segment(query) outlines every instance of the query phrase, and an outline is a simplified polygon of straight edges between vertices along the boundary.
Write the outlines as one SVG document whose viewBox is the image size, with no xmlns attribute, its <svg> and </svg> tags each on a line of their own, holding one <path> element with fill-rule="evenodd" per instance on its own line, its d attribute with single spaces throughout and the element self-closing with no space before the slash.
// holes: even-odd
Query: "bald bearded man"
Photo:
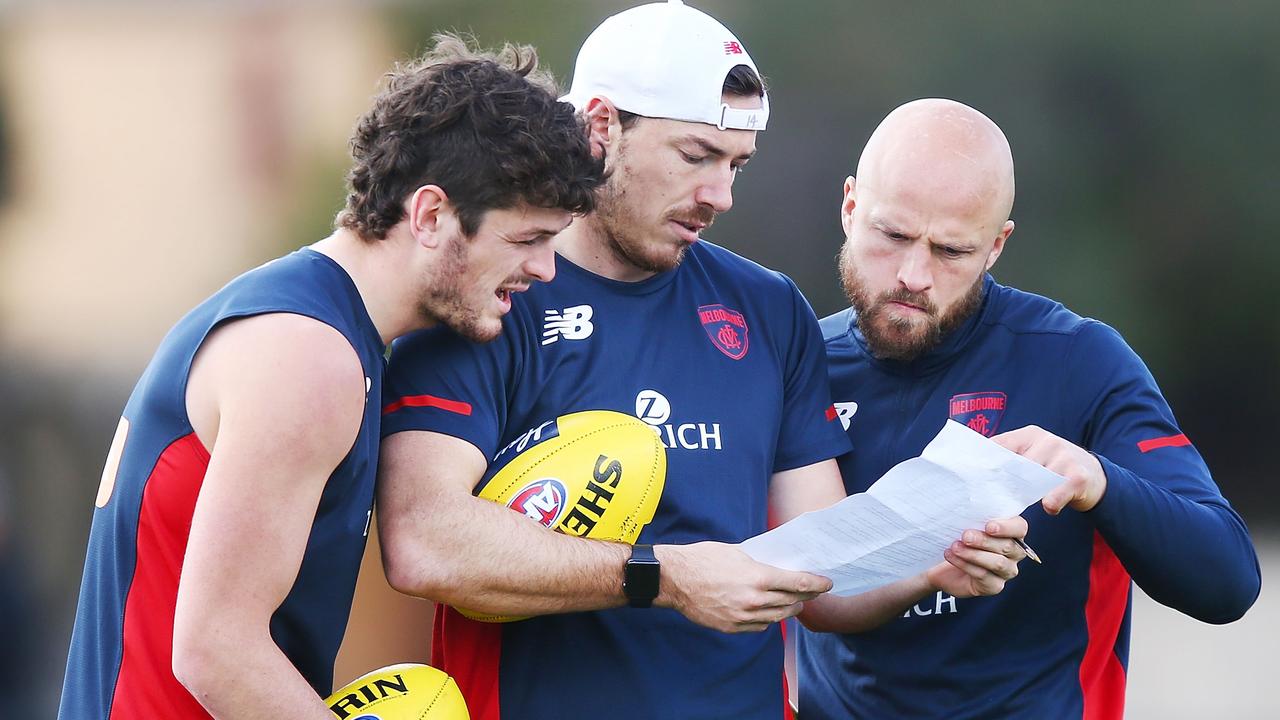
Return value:
<svg viewBox="0 0 1280 720">
<path fill-rule="evenodd" d="M 874 132 L 844 190 L 841 217 L 846 239 L 840 255 L 841 278 L 852 307 L 822 320 L 834 401 L 854 451 L 838 460 L 848 492 L 860 492 L 897 462 L 916 455 L 948 419 L 956 420 L 1067 478 L 1065 482 L 1024 514 L 1043 565 L 1023 566 L 1021 577 L 998 596 L 959 599 L 939 591 L 881 628 L 869 630 L 836 621 L 808 626 L 837 634 L 801 632 L 798 644 L 800 714 L 806 720 L 817 718 L 1122 718 L 1133 581 L 1154 599 L 1205 622 L 1224 623 L 1240 618 L 1259 595 L 1260 576 L 1256 555 L 1243 522 L 1220 493 L 1199 453 L 1180 429 L 1148 370 L 1115 330 L 1045 298 L 1000 285 L 988 274 L 1013 232 L 1014 173 L 1010 148 L 1001 130 L 983 114 L 958 102 L 934 99 L 911 102 L 892 112 Z"/>
</svg>

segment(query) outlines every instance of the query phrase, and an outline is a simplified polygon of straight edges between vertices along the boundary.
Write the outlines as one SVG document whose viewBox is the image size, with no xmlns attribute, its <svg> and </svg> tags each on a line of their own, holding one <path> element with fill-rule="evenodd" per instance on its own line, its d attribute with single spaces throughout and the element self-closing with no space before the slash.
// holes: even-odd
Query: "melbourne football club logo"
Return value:
<svg viewBox="0 0 1280 720">
<path fill-rule="evenodd" d="M 698 317 L 711 342 L 724 354 L 734 360 L 740 360 L 747 354 L 749 343 L 747 323 L 742 313 L 720 304 L 702 305 L 698 309 Z"/>
<path fill-rule="evenodd" d="M 566 508 L 567 493 L 565 487 L 557 478 L 543 478 L 532 483 L 519 491 L 507 506 L 548 528 L 555 526 Z"/>
<path fill-rule="evenodd" d="M 1002 391 L 983 392 L 959 394 L 952 397 L 949 402 L 949 418 L 954 420 L 989 438 L 997 432 L 1006 408 L 1007 396 Z"/>
</svg>

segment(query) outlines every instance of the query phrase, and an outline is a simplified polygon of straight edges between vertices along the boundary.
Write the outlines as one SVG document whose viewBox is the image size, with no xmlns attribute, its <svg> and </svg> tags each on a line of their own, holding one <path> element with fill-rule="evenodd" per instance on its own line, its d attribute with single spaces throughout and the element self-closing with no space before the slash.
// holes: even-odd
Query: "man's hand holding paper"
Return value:
<svg viewBox="0 0 1280 720">
<path fill-rule="evenodd" d="M 1043 509 L 1050 515 L 1058 515 L 1066 506 L 1083 513 L 1091 510 L 1101 499 L 1106 489 L 1107 480 L 1105 473 L 1096 457 L 1082 448 L 1037 426 L 1028 426 L 993 436 L 992 441 L 1064 477 L 1066 481 L 1047 493 L 1042 500 Z"/>
<path fill-rule="evenodd" d="M 989 521 L 982 532 L 971 529 L 963 531 L 960 539 L 952 543 L 943 553 L 945 560 L 928 569 L 925 574 L 930 586 L 928 591 L 940 590 L 958 598 L 993 595 L 1003 591 L 1005 582 L 1014 578 L 1018 573 L 1017 564 L 1027 555 L 1012 539 L 1026 537 L 1027 522 L 1018 516 Z"/>
<path fill-rule="evenodd" d="M 1007 538 L 1025 535 L 1027 525 L 1016 515 L 1064 482 L 1062 477 L 950 420 L 920 456 L 896 465 L 865 493 L 853 495 L 826 509 L 805 514 L 741 544 L 742 550 L 758 561 L 786 569 L 802 570 L 829 577 L 833 583 L 832 593 L 845 596 L 863 593 L 921 575 L 936 588 L 961 597 L 998 592 L 1006 579 L 1016 574 L 1016 562 L 1025 555 Z"/>
</svg>

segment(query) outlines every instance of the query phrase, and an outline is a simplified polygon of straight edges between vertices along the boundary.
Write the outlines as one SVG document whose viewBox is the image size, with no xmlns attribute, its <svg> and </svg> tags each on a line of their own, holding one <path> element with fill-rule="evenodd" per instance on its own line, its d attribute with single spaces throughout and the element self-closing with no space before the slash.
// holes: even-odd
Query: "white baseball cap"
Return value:
<svg viewBox="0 0 1280 720">
<path fill-rule="evenodd" d="M 706 123 L 725 129 L 765 130 L 769 112 L 767 95 L 762 98 L 762 108 L 742 109 L 731 107 L 722 101 L 723 84 L 731 68 L 744 64 L 760 75 L 742 43 L 717 20 L 676 0 L 637 6 L 608 18 L 589 35 L 578 53 L 570 92 L 561 99 L 582 110 L 593 96 L 606 96 L 618 109 L 647 117 Z"/>
</svg>

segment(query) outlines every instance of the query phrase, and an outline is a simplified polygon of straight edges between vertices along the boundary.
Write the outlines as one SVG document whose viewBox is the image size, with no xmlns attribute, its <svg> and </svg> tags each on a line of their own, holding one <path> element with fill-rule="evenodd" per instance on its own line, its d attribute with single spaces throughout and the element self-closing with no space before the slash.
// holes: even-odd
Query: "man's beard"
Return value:
<svg viewBox="0 0 1280 720">
<path fill-rule="evenodd" d="M 645 221 L 629 201 L 627 186 L 636 180 L 623 166 L 620 173 L 612 174 L 597 192 L 597 201 L 594 215 L 609 251 L 619 260 L 637 269 L 654 274 L 671 270 L 679 266 L 690 245 L 675 238 L 662 238 L 656 242 L 645 238 Z M 665 218 L 710 226 L 716 213 L 706 206 L 696 205 L 692 208 L 674 211 Z"/>
<path fill-rule="evenodd" d="M 964 295 L 943 313 L 923 293 L 915 293 L 901 287 L 882 293 L 873 299 L 853 264 L 847 260 L 847 253 L 840 252 L 839 267 L 845 293 L 855 311 L 857 324 L 874 358 L 909 362 L 936 348 L 941 341 L 974 313 L 981 304 L 983 280 L 982 274 Z M 891 304 L 896 302 L 909 304 L 925 310 L 926 316 L 922 319 L 890 318 Z"/>
<path fill-rule="evenodd" d="M 429 324 L 444 324 L 460 335 L 474 342 L 488 342 L 493 340 L 501 333 L 501 322 L 495 327 L 486 327 L 482 313 L 467 303 L 467 290 L 462 284 L 469 268 L 469 240 L 459 237 L 451 242 L 440 262 L 433 272 L 434 278 L 419 301 L 418 308 L 419 315 Z M 505 284 L 515 284 L 517 279 L 509 279 Z"/>
</svg>

